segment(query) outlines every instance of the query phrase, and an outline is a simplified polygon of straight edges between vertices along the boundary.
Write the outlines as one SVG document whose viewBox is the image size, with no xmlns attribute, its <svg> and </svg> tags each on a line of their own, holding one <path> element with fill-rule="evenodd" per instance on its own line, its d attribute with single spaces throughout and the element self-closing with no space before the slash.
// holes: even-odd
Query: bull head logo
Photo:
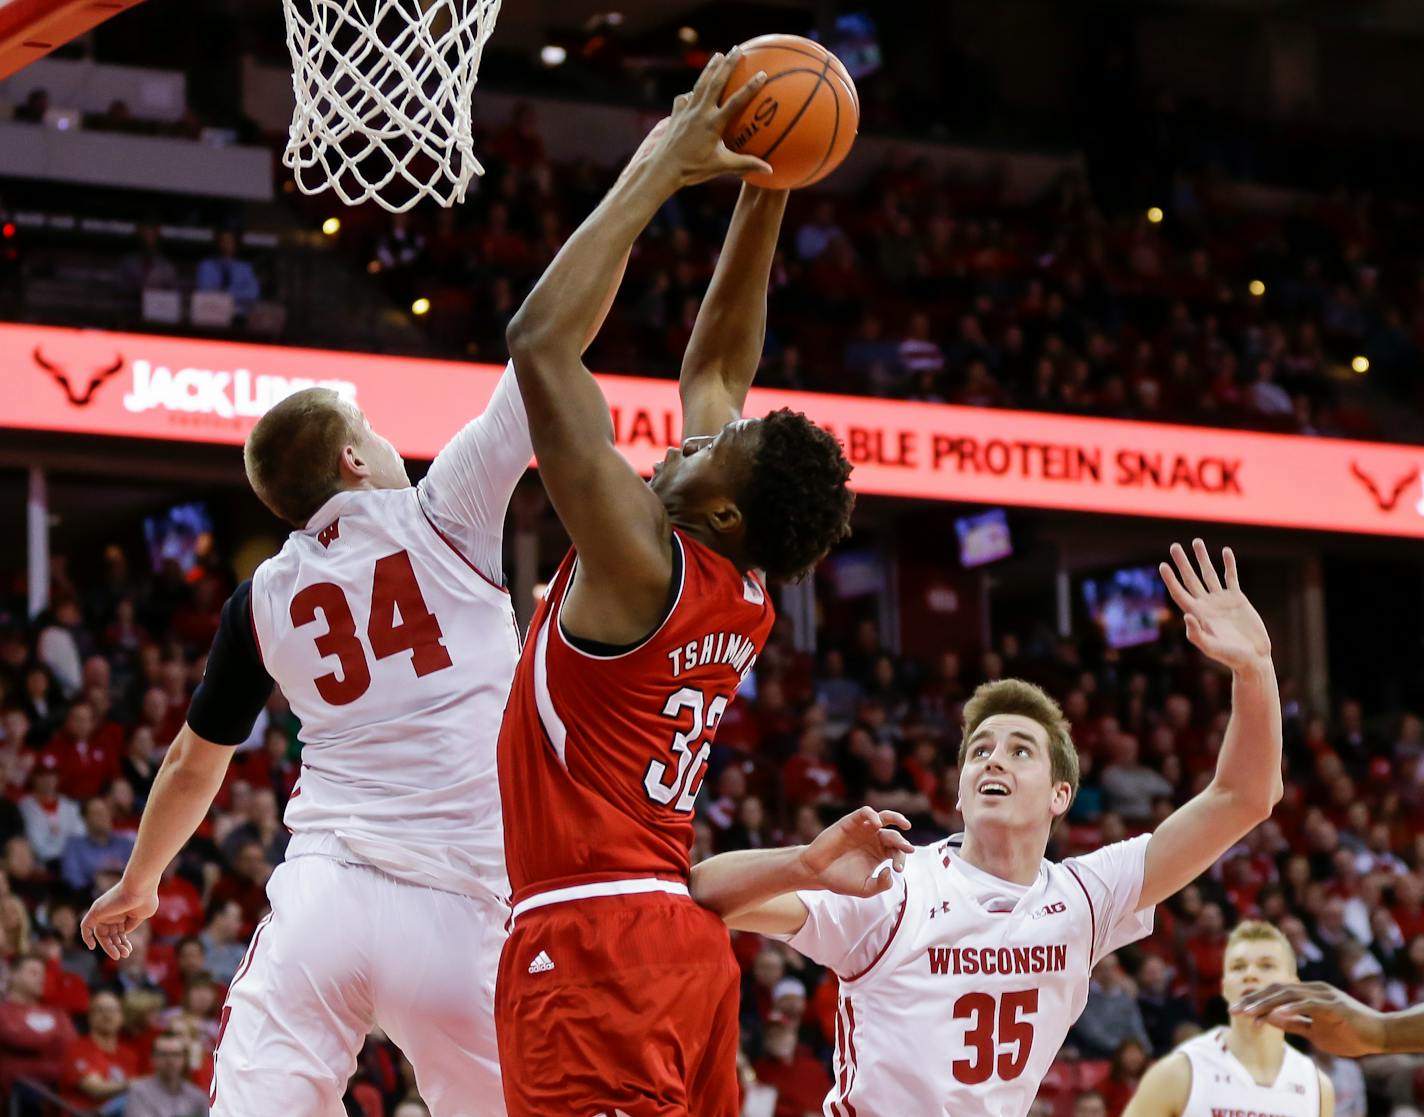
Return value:
<svg viewBox="0 0 1424 1117">
<path fill-rule="evenodd" d="M 121 371 L 124 366 L 124 359 L 121 355 L 116 357 L 112 363 L 99 369 L 92 373 L 82 391 L 77 391 L 67 370 L 48 360 L 37 345 L 33 353 L 33 359 L 38 366 L 52 377 L 64 392 L 71 405 L 78 407 L 84 407 L 90 404 L 98 390 L 105 382 Z"/>
<path fill-rule="evenodd" d="M 1395 483 L 1387 496 L 1371 477 L 1356 463 L 1352 462 L 1350 468 L 1353 475 L 1363 483 L 1370 493 L 1380 510 L 1387 513 L 1393 511 L 1406 490 L 1414 480 L 1419 471 L 1412 468 Z"/>
</svg>

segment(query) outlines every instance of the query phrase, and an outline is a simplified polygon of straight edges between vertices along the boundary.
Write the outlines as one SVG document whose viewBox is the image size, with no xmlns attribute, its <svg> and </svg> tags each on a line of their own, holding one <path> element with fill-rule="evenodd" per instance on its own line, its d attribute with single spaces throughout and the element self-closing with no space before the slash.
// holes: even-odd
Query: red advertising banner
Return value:
<svg viewBox="0 0 1424 1117">
<path fill-rule="evenodd" d="M 852 483 L 859 492 L 921 499 L 986 503 L 1424 538 L 1424 448 L 802 393 L 756 390 L 749 403 L 750 415 L 787 405 L 804 411 L 841 438 L 856 468 Z M 406 457 L 429 459 L 462 424 L 483 409 L 502 370 L 495 366 L 166 337 L 0 324 L 0 363 L 8 390 L 0 407 L 0 427 L 239 446 L 256 418 L 277 399 L 311 384 L 325 384 L 355 402 Z M 680 418 L 674 382 L 601 374 L 621 450 L 645 472 L 679 436 Z"/>
</svg>

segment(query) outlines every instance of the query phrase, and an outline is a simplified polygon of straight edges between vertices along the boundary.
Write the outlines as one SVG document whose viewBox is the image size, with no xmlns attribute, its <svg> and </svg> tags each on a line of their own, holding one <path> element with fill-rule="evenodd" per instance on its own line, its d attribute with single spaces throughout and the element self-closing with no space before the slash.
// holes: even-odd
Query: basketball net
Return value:
<svg viewBox="0 0 1424 1117">
<path fill-rule="evenodd" d="M 447 207 L 463 201 L 469 180 L 484 171 L 473 151 L 471 101 L 483 49 L 495 25 L 501 0 L 283 0 L 288 44 L 292 60 L 295 106 L 284 161 L 302 192 L 313 195 L 331 188 L 349 206 L 372 200 L 394 213 L 408 210 L 428 195 Z"/>
</svg>

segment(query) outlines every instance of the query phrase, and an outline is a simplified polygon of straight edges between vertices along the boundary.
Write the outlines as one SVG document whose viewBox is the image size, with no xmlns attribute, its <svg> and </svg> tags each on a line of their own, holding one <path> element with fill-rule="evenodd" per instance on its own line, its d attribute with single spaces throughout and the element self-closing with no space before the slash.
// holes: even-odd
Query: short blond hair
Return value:
<svg viewBox="0 0 1424 1117">
<path fill-rule="evenodd" d="M 1247 920 L 1238 924 L 1229 934 L 1224 953 L 1230 951 L 1237 943 L 1250 942 L 1276 942 L 1283 948 L 1293 971 L 1299 967 L 1294 949 L 1286 935 L 1274 925 L 1258 920 Z"/>
<path fill-rule="evenodd" d="M 962 767 L 966 758 L 969 741 L 982 723 L 990 717 L 1002 714 L 1023 716 L 1041 725 L 1048 735 L 1052 777 L 1055 783 L 1066 782 L 1070 787 L 1070 803 L 1077 793 L 1080 777 L 1078 754 L 1071 735 L 1071 726 L 1058 704 L 1041 688 L 1024 680 L 1012 678 L 982 683 L 964 706 L 962 736 L 958 754 L 958 764 Z"/>
<path fill-rule="evenodd" d="M 351 408 L 330 388 L 314 387 L 295 392 L 273 406 L 260 418 L 248 436 L 244 448 L 244 466 L 253 491 L 274 514 L 300 528 L 343 486 L 340 462 L 344 448 L 359 438 Z"/>
</svg>

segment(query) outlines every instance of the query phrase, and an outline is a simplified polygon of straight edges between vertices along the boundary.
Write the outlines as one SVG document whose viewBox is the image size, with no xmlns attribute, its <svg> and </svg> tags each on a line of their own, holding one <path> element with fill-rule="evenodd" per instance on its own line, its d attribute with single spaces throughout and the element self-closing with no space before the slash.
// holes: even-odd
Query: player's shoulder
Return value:
<svg viewBox="0 0 1424 1117">
<path fill-rule="evenodd" d="M 1138 1095 L 1157 1103 L 1157 1111 L 1165 1110 L 1181 1113 L 1190 1098 L 1193 1071 L 1191 1060 L 1183 1044 L 1150 1066 L 1143 1076 L 1138 1089 Z"/>
</svg>

